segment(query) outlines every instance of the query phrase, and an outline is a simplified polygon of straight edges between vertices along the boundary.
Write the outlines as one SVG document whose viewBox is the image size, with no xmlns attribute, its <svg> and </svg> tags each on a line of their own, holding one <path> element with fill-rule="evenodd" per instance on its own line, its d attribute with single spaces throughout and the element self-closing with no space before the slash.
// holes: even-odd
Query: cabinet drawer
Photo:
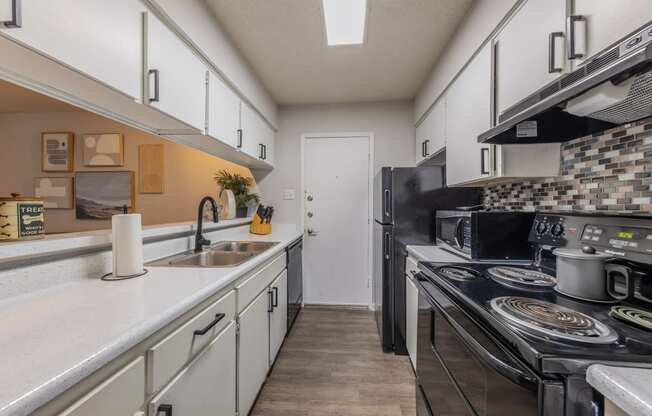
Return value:
<svg viewBox="0 0 652 416">
<path fill-rule="evenodd" d="M 119 371 L 63 412 L 58 416 L 132 416 L 139 411 L 145 400 L 145 365 L 143 357 L 139 357 Z"/>
<path fill-rule="evenodd" d="M 147 351 L 147 359 L 148 394 L 158 391 L 167 382 L 196 354 L 204 347 L 225 327 L 235 318 L 235 291 L 231 291 L 224 296 Z M 215 325 L 211 326 L 213 322 L 217 321 L 220 314 L 224 315 Z M 209 328 L 203 335 L 194 333 Z"/>
<path fill-rule="evenodd" d="M 236 287 L 238 299 L 238 313 L 242 312 L 254 299 L 262 291 L 286 268 L 286 256 L 284 252 L 276 258 L 262 269 L 256 272 L 248 279 Z"/>
<path fill-rule="evenodd" d="M 418 273 L 418 264 L 416 260 L 410 256 L 406 257 L 405 274 L 411 278 L 415 275 L 414 274 Z"/>
</svg>

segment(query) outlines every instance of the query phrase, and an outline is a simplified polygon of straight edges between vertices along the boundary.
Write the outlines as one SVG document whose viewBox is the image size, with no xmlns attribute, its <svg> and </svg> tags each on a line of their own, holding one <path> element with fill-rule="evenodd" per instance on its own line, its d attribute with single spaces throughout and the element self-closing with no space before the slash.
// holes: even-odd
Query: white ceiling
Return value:
<svg viewBox="0 0 652 416">
<path fill-rule="evenodd" d="M 305 104 L 388 100 L 413 98 L 422 84 L 473 0 L 368 0 L 366 43 L 360 46 L 346 46 L 330 47 L 326 45 L 321 6 L 321 0 L 205 0 L 216 16 L 221 25 L 251 65 L 278 104 Z"/>
<path fill-rule="evenodd" d="M 68 104 L 2 80 L 0 80 L 0 113 L 46 112 L 65 112 L 82 111 L 80 109 Z"/>
</svg>

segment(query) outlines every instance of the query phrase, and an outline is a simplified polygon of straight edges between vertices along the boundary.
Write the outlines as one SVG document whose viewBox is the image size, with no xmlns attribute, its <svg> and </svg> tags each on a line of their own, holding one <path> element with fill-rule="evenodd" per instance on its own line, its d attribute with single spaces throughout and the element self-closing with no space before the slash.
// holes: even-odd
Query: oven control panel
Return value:
<svg viewBox="0 0 652 416">
<path fill-rule="evenodd" d="M 652 216 L 582 214 L 576 213 L 549 213 L 539 212 L 536 216 L 529 234 L 529 242 L 535 245 L 551 248 L 580 248 L 585 245 L 589 245 L 614 256 L 645 263 L 652 264 Z"/>
<path fill-rule="evenodd" d="M 581 238 L 582 242 L 590 245 L 594 245 L 598 247 L 605 248 L 605 252 L 618 256 L 624 256 L 626 251 L 632 251 L 642 253 L 652 253 L 652 229 L 611 225 L 587 224 L 584 228 Z"/>
</svg>

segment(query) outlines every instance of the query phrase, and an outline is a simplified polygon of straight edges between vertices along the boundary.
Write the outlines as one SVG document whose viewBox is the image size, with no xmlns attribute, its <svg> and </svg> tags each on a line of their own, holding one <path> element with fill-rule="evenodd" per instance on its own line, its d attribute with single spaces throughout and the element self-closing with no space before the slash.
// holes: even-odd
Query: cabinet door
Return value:
<svg viewBox="0 0 652 416">
<path fill-rule="evenodd" d="M 416 158 L 417 164 L 440 152 L 445 147 L 446 141 L 446 105 L 445 96 L 441 96 L 435 103 L 432 109 L 416 130 L 417 137 L 416 142 Z"/>
<path fill-rule="evenodd" d="M 235 414 L 236 387 L 236 338 L 235 325 L 231 322 L 215 339 L 208 347 L 185 368 L 149 403 L 149 416 L 157 416 L 163 414 L 172 414 L 176 416 L 202 416 L 231 415 Z"/>
<path fill-rule="evenodd" d="M 230 87 L 226 85 L 218 75 L 209 71 L 209 92 L 208 103 L 209 107 L 208 116 L 208 135 L 235 148 L 238 146 L 238 130 L 240 127 L 240 99 Z"/>
<path fill-rule="evenodd" d="M 148 96 L 146 101 L 154 107 L 199 131 L 204 131 L 206 118 L 206 85 L 207 69 L 203 62 L 190 49 L 184 42 L 180 39 L 154 15 L 150 13 L 147 16 L 146 44 L 147 58 L 146 72 L 148 77 Z"/>
<path fill-rule="evenodd" d="M 416 330 L 418 314 L 418 289 L 410 277 L 406 275 L 405 277 L 406 281 L 406 344 L 409 356 L 416 371 L 417 367 L 416 356 L 417 333 Z"/>
<path fill-rule="evenodd" d="M 56 1 L 22 1 L 22 21 L 19 27 L 5 27 L 0 23 L 0 35 L 8 37 L 109 86 L 139 101 L 142 96 L 142 12 L 146 9 L 139 1 L 127 0 L 106 1 L 102 0 L 58 0 Z M 12 0 L 0 0 L 0 22 L 8 21 L 12 19 Z"/>
<path fill-rule="evenodd" d="M 274 155 L 274 132 L 259 114 L 252 109 L 248 104 L 242 102 L 241 109 L 242 148 L 242 151 L 253 157 L 267 162 L 273 165 Z"/>
<path fill-rule="evenodd" d="M 564 50 L 565 43 L 564 38 L 566 11 L 566 0 L 528 0 L 518 11 L 501 32 L 496 40 L 496 66 L 497 110 L 501 113 L 555 79 L 566 71 L 566 62 Z"/>
<path fill-rule="evenodd" d="M 275 135 L 274 130 L 265 122 L 261 119 L 262 123 L 262 127 L 264 134 L 264 138 L 263 142 L 264 146 L 264 161 L 271 165 L 274 165 Z"/>
<path fill-rule="evenodd" d="M 477 143 L 478 135 L 490 128 L 491 108 L 491 45 L 487 44 L 473 59 L 450 87 L 446 95 L 446 162 L 447 184 L 452 185 L 459 184 L 491 175 L 490 160 L 490 145 Z"/>
<path fill-rule="evenodd" d="M 240 327 L 238 363 L 238 408 L 241 415 L 248 414 L 266 377 L 269 367 L 269 310 L 271 310 L 271 291 L 265 290 L 257 296 L 255 300 L 243 311 L 239 318 Z"/>
<path fill-rule="evenodd" d="M 126 366 L 106 381 L 94 389 L 58 416 L 131 416 L 137 414 L 145 400 L 145 372 L 144 359 L 141 357 Z"/>
<path fill-rule="evenodd" d="M 628 0 L 624 1 L 610 0 L 574 0 L 574 15 L 583 16 L 586 20 L 586 50 L 583 58 L 578 58 L 575 62 L 579 64 L 640 27 L 650 22 L 652 18 L 652 0 Z M 582 29 L 580 24 L 578 30 Z M 578 38 L 581 39 L 581 33 Z"/>
<path fill-rule="evenodd" d="M 287 271 L 284 271 L 271 285 L 273 300 L 273 312 L 270 313 L 270 366 L 275 360 L 285 337 L 287 330 Z"/>
</svg>

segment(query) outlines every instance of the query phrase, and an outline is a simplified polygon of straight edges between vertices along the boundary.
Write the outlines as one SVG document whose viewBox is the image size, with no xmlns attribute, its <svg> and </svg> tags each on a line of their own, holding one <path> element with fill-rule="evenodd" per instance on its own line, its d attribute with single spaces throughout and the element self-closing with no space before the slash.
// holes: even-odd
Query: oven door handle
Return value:
<svg viewBox="0 0 652 416">
<path fill-rule="evenodd" d="M 462 327 L 454 321 L 452 317 L 433 299 L 430 299 L 437 304 L 437 308 L 442 315 L 446 320 L 455 330 L 462 339 L 464 343 L 479 360 L 489 367 L 518 385 L 534 390 L 538 389 L 538 382 L 537 378 L 501 360 L 493 355 L 488 351 Z"/>
</svg>

